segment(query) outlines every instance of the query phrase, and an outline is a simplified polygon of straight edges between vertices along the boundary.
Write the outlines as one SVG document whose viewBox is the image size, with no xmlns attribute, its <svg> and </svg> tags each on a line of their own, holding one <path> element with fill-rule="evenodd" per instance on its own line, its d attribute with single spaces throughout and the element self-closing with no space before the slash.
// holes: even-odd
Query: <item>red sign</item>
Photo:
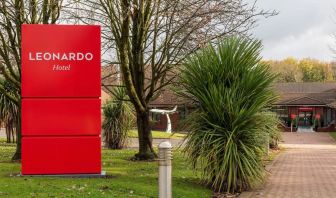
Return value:
<svg viewBox="0 0 336 198">
<path fill-rule="evenodd" d="M 22 97 L 100 97 L 101 92 L 100 69 L 101 58 L 100 57 L 100 26 L 81 26 L 59 25 L 22 25 Z"/>
<path fill-rule="evenodd" d="M 301 107 L 300 106 L 299 111 L 313 111 L 313 108 L 309 107 Z"/>
<path fill-rule="evenodd" d="M 316 114 L 315 117 L 316 119 L 320 119 L 321 115 L 320 117 L 320 114 Z"/>
<path fill-rule="evenodd" d="M 66 137 L 58 137 L 50 136 L 44 137 L 26 137 L 22 139 L 22 175 L 37 174 L 76 174 L 101 173 L 101 158 L 100 154 L 101 142 L 100 137 L 96 136 Z"/>
<path fill-rule="evenodd" d="M 22 100 L 22 129 L 23 127 L 22 136 L 35 136 L 39 135 L 43 136 L 50 135 L 58 136 L 89 135 L 100 135 L 101 121 L 100 99 L 95 99 L 91 98 L 87 99 L 67 99 L 69 98 L 63 99 L 41 99 L 30 98 Z"/>
<path fill-rule="evenodd" d="M 47 174 L 101 174 L 101 139 L 100 135 L 101 119 L 100 96 L 101 92 L 100 63 L 100 26 L 46 25 L 22 25 L 22 109 L 22 175 Z"/>
</svg>

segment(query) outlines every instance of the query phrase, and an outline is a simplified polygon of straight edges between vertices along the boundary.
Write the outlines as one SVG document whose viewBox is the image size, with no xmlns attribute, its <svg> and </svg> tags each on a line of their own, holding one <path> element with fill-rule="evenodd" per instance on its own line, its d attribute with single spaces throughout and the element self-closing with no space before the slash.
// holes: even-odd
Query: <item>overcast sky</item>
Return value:
<svg viewBox="0 0 336 198">
<path fill-rule="evenodd" d="M 330 49 L 334 41 L 332 34 L 336 32 L 336 0 L 258 0 L 258 7 L 268 10 L 275 10 L 279 11 L 279 15 L 265 19 L 263 18 L 258 21 L 259 25 L 253 31 L 256 37 L 262 40 L 264 45 L 263 55 L 265 59 L 282 59 L 290 56 L 298 58 L 303 58 L 310 57 L 326 61 L 335 60 L 336 55 L 333 55 Z"/>
</svg>

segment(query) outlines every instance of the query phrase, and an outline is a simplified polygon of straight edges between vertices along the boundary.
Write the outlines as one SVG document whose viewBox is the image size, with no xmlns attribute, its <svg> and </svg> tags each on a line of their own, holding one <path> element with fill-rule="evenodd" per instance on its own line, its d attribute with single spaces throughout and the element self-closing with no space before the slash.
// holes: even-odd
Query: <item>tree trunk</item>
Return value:
<svg viewBox="0 0 336 198">
<path fill-rule="evenodd" d="M 16 134 L 17 134 L 15 130 L 16 130 L 17 126 L 15 129 L 13 127 L 12 132 L 12 137 L 13 143 L 16 143 L 16 137 L 15 139 Z"/>
<path fill-rule="evenodd" d="M 157 156 L 153 149 L 152 144 L 152 138 L 149 120 L 149 114 L 147 110 L 145 113 L 139 112 L 137 112 L 137 122 L 139 146 L 139 153 L 138 153 L 135 155 L 136 159 L 141 160 L 150 160 L 156 158 Z"/>
<path fill-rule="evenodd" d="M 17 145 L 16 150 L 12 158 L 12 161 L 17 161 L 21 160 L 21 103 L 20 101 L 18 108 L 18 117 L 16 131 L 17 138 L 16 142 L 17 140 Z"/>
<path fill-rule="evenodd" d="M 8 130 L 8 128 L 9 127 L 5 126 L 6 138 L 6 142 L 9 143 L 10 143 L 10 134 Z"/>
</svg>

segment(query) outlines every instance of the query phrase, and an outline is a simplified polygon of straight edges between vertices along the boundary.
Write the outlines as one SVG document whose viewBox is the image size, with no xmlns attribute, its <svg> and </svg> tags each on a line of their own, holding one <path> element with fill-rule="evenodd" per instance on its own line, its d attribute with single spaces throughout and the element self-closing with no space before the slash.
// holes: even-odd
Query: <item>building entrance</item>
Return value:
<svg viewBox="0 0 336 198">
<path fill-rule="evenodd" d="M 300 112 L 299 113 L 299 120 L 298 125 L 300 126 L 311 127 L 313 124 L 313 112 L 311 111 L 302 111 Z"/>
</svg>

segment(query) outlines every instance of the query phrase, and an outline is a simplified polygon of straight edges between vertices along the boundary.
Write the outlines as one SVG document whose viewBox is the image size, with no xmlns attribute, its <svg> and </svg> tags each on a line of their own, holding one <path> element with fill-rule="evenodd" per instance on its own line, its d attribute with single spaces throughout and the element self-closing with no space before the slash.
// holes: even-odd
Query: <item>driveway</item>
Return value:
<svg viewBox="0 0 336 198">
<path fill-rule="evenodd" d="M 4 128 L 0 128 L 0 138 L 6 138 L 6 136 Z"/>
<path fill-rule="evenodd" d="M 173 147 L 177 147 L 183 143 L 183 139 L 164 139 L 158 138 L 160 139 L 154 138 L 153 141 L 153 146 L 155 149 L 158 145 L 159 144 L 164 141 L 170 141 Z M 128 148 L 137 148 L 139 147 L 138 138 L 130 138 L 128 144 Z"/>
<path fill-rule="evenodd" d="M 251 193 L 251 192 L 242 193 L 240 197 L 269 198 L 331 198 L 336 197 L 336 143 L 328 133 L 284 133 L 283 135 L 284 143 L 281 145 L 287 149 L 278 155 L 270 167 L 270 175 L 264 188 Z"/>
<path fill-rule="evenodd" d="M 155 147 L 159 146 L 157 145 L 163 141 L 170 141 L 173 147 L 176 147 L 182 144 L 183 143 L 183 139 L 153 139 L 153 146 Z M 138 143 L 138 139 L 136 138 L 130 138 L 128 141 L 128 148 L 138 148 L 139 144 Z M 6 138 L 5 130 L 2 128 L 0 128 L 0 138 Z"/>
</svg>

